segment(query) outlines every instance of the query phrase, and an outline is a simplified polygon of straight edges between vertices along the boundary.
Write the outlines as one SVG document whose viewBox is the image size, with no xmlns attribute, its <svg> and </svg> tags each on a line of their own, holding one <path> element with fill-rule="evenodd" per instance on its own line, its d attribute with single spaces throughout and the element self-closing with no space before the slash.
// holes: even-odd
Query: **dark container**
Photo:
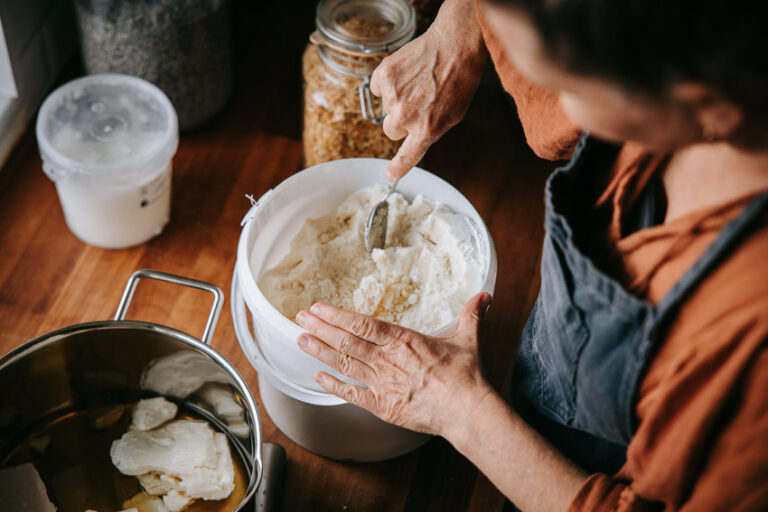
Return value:
<svg viewBox="0 0 768 512">
<path fill-rule="evenodd" d="M 180 130 L 194 128 L 208 120 L 222 108 L 230 95 L 232 87 L 232 38 L 229 0 L 75 0 L 84 65 L 88 73 L 121 73 L 140 77 L 157 85 L 170 99 L 178 115 Z"/>
</svg>

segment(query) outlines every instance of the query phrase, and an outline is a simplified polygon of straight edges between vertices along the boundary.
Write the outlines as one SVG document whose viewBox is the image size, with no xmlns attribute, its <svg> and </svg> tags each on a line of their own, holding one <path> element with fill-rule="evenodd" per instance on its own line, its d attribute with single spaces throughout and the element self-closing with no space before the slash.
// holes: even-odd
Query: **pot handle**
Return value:
<svg viewBox="0 0 768 512">
<path fill-rule="evenodd" d="M 167 282 L 179 285 L 207 291 L 213 294 L 214 298 L 201 340 L 204 343 L 209 345 L 214 331 L 223 305 L 224 297 L 222 290 L 216 286 L 202 281 L 195 280 L 158 271 L 145 269 L 135 271 L 131 276 L 127 283 L 114 317 L 114 321 L 120 321 L 124 319 L 139 280 L 143 278 L 148 278 Z"/>
</svg>

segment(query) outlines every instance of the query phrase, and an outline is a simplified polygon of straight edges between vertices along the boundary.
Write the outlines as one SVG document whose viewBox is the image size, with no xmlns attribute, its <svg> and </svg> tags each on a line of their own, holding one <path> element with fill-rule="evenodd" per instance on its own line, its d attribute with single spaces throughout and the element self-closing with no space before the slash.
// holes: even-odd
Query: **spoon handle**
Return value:
<svg viewBox="0 0 768 512">
<path fill-rule="evenodd" d="M 393 192 L 394 192 L 396 187 L 400 180 L 400 178 L 397 178 L 392 184 L 388 192 L 384 198 L 383 197 L 382 201 L 386 201 Z"/>
</svg>

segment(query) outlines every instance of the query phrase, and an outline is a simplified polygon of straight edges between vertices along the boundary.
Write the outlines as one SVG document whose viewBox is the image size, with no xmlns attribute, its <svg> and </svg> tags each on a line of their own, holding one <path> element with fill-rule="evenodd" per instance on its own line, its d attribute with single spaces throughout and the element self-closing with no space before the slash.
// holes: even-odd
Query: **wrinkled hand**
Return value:
<svg viewBox="0 0 768 512">
<path fill-rule="evenodd" d="M 382 98 L 382 107 L 387 114 L 383 124 L 384 133 L 392 140 L 405 139 L 398 152 L 387 167 L 387 177 L 392 181 L 405 175 L 424 155 L 429 147 L 464 117 L 479 83 L 486 57 L 486 52 L 474 10 L 473 0 L 447 0 L 441 9 L 434 23 L 425 33 L 382 61 L 372 75 L 370 87 L 373 94 Z"/>
<path fill-rule="evenodd" d="M 297 315 L 297 323 L 312 334 L 300 334 L 297 341 L 302 350 L 340 372 L 364 384 L 367 388 L 343 382 L 324 372 L 317 372 L 315 379 L 326 390 L 350 402 L 366 409 L 385 421 L 417 431 L 445 436 L 459 415 L 465 415 L 492 390 L 483 377 L 480 369 L 478 349 L 478 325 L 492 299 L 488 293 L 481 293 L 469 300 L 462 309 L 457 330 L 452 336 L 441 338 L 426 336 L 414 331 L 367 316 L 319 303 Z"/>
</svg>

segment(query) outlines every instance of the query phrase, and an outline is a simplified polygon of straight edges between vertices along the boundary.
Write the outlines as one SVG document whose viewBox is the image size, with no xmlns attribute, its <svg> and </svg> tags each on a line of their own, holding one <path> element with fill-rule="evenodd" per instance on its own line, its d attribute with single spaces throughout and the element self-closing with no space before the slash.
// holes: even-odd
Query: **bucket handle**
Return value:
<svg viewBox="0 0 768 512">
<path fill-rule="evenodd" d="M 131 276 L 127 283 L 114 317 L 115 322 L 124 320 L 138 282 L 143 278 L 148 278 L 206 291 L 212 293 L 214 297 L 213 303 L 209 314 L 201 340 L 205 344 L 209 345 L 214 331 L 223 305 L 224 295 L 221 289 L 214 285 L 205 282 L 179 276 L 158 271 L 145 269 L 135 271 Z"/>
</svg>

